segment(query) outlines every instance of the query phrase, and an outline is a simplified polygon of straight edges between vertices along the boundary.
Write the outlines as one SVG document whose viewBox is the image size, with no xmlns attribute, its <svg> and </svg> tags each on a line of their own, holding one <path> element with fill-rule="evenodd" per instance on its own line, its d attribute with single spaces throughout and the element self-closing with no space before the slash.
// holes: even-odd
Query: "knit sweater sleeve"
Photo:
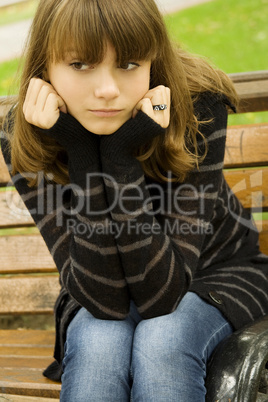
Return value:
<svg viewBox="0 0 268 402">
<path fill-rule="evenodd" d="M 147 186 L 141 164 L 125 150 L 128 144 L 139 143 L 140 138 L 151 138 L 157 130 L 156 124 L 146 115 L 140 114 L 127 125 L 108 138 L 103 140 L 101 147 L 102 170 L 110 173 L 110 179 L 105 179 L 105 187 L 110 205 L 117 196 L 118 201 L 112 211 L 112 217 L 121 229 L 121 234 L 117 239 L 118 248 L 120 253 L 126 278 L 131 295 L 135 302 L 141 315 L 145 318 L 149 318 L 170 313 L 175 309 L 183 296 L 189 288 L 195 273 L 206 233 L 210 225 L 221 179 L 224 154 L 227 113 L 225 105 L 221 102 L 213 100 L 209 103 L 203 119 L 213 119 L 210 123 L 202 127 L 205 137 L 218 136 L 221 140 L 217 143 L 218 149 L 209 148 L 207 156 L 198 170 L 192 172 L 188 181 L 179 185 L 166 186 L 155 183 Z"/>
<path fill-rule="evenodd" d="M 105 232 L 102 228 L 109 227 L 111 220 L 106 201 L 102 177 L 100 173 L 98 137 L 87 131 L 72 116 L 61 113 L 60 118 L 51 130 L 42 130 L 42 135 L 51 135 L 66 149 L 69 159 L 69 165 L 70 185 L 62 186 L 52 181 L 48 182 L 40 177 L 38 188 L 29 188 L 25 178 L 18 174 L 13 179 L 15 186 L 36 223 L 54 259 L 60 275 L 61 283 L 72 297 L 96 317 L 102 319 L 124 319 L 128 313 L 129 307 L 129 298 L 127 286 L 115 242 L 113 237 Z M 6 162 L 10 163 L 10 159 L 6 142 L 2 140 L 2 149 Z M 100 226 L 102 230 L 97 230 Z"/>
</svg>

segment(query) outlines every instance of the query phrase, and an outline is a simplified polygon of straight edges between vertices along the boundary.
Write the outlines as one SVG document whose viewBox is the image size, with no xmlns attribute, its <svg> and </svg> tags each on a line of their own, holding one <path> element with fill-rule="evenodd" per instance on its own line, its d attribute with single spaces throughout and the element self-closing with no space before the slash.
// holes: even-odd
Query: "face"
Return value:
<svg viewBox="0 0 268 402">
<path fill-rule="evenodd" d="M 84 60 L 79 60 L 73 51 L 67 53 L 65 59 L 58 63 L 52 63 L 48 70 L 50 82 L 66 104 L 68 112 L 75 118 L 88 130 L 93 133 L 101 135 L 108 135 L 113 133 L 132 117 L 133 110 L 137 104 L 149 90 L 151 61 L 143 61 L 131 60 L 125 65 L 119 66 L 114 48 L 108 43 L 105 56 L 101 63 L 94 65 L 85 64 Z"/>
</svg>

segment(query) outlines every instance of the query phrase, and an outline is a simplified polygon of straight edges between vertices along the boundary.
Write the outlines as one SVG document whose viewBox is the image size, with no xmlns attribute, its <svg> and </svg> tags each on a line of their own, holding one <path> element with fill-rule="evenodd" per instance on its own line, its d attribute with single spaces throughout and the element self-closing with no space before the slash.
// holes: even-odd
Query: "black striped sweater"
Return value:
<svg viewBox="0 0 268 402">
<path fill-rule="evenodd" d="M 207 301 L 219 308 L 232 325 L 236 329 L 268 313 L 268 257 L 260 253 L 258 246 L 258 234 L 251 217 L 228 187 L 222 172 L 225 147 L 227 115 L 226 104 L 218 96 L 204 95 L 196 106 L 196 113 L 201 121 L 212 119 L 211 123 L 200 125 L 208 146 L 208 153 L 199 168 L 191 172 L 184 183 L 158 183 L 144 176 L 141 165 L 133 155 L 136 148 L 158 135 L 164 135 L 164 130 L 142 112 L 126 123 L 113 135 L 100 137 L 88 132 L 71 116 L 62 114 L 52 129 L 43 131 L 40 135 L 52 135 L 67 151 L 71 185 L 65 187 L 44 179 L 40 173 L 38 189 L 29 188 L 25 179 L 20 174 L 13 177 L 14 184 L 34 219 L 54 259 L 59 272 L 62 288 L 55 307 L 56 327 L 55 364 L 44 373 L 51 378 L 60 380 L 63 348 L 67 326 L 78 309 L 83 306 L 99 319 L 123 319 L 128 315 L 130 298 L 134 301 L 141 315 L 145 319 L 171 313 L 188 290 L 194 291 Z M 6 140 L 2 140 L 2 150 L 7 164 L 11 165 Z M 204 140 L 199 140 L 200 153 L 204 150 Z"/>
</svg>

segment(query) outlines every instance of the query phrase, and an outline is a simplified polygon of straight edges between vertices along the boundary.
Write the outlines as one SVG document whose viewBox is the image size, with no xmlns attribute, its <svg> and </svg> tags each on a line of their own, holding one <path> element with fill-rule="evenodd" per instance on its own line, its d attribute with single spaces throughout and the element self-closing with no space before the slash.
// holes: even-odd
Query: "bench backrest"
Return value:
<svg viewBox="0 0 268 402">
<path fill-rule="evenodd" d="M 0 151 L 0 248 L 1 252 L 0 275 L 0 314 L 52 314 L 55 300 L 59 291 L 58 277 L 55 265 L 33 221 L 16 191 L 11 185 L 9 176 Z M 261 250 L 268 255 L 268 219 L 265 221 L 265 212 L 268 212 L 268 122 L 259 124 L 228 127 L 225 161 L 225 176 L 230 186 L 241 201 L 243 205 L 254 213 L 258 213 L 256 220 L 260 235 Z M 238 113 L 262 111 L 268 111 L 268 71 L 237 74 L 231 75 L 241 99 Z M 3 114 L 11 100 L 2 98 L 0 102 L 0 128 Z"/>
</svg>

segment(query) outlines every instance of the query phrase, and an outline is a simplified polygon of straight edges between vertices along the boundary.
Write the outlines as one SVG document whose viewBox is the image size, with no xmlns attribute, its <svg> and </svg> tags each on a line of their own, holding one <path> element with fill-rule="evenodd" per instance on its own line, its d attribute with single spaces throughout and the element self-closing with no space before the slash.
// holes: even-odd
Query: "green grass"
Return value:
<svg viewBox="0 0 268 402">
<path fill-rule="evenodd" d="M 268 212 L 263 212 L 265 213 L 253 213 L 253 217 L 255 221 L 266 220 L 268 221 Z"/>
<path fill-rule="evenodd" d="M 228 73 L 268 69 L 268 26 L 267 22 L 268 8 L 268 0 L 212 0 L 212 1 L 174 13 L 165 17 L 166 24 L 174 41 L 182 44 L 184 48 L 195 54 L 204 56 L 214 65 Z M 0 95 L 13 94 L 17 93 L 18 85 L 12 81 L 17 77 L 16 70 L 18 60 L 13 60 L 0 65 Z M 268 121 L 268 112 L 261 113 L 251 113 L 229 117 L 229 124 L 254 124 Z M 36 0 L 29 1 L 32 5 L 32 15 L 36 4 Z"/>
<path fill-rule="evenodd" d="M 229 73 L 267 69 L 268 63 L 268 26 L 267 22 L 268 8 L 268 0 L 214 0 L 213 1 L 183 10 L 177 13 L 170 15 L 165 18 L 168 28 L 174 40 L 183 44 L 183 46 L 192 52 L 209 58 L 212 63 L 225 71 Z"/>
<path fill-rule="evenodd" d="M 17 4 L 10 6 L 1 9 L 0 18 L 0 26 L 17 22 L 32 18 L 35 12 L 38 2 L 37 0 L 30 0 L 22 3 Z"/>
<path fill-rule="evenodd" d="M 35 227 L 30 228 L 24 227 L 23 228 L 19 228 L 13 229 L 12 228 L 6 229 L 0 229 L 0 238 L 1 236 L 22 235 L 32 235 L 39 234 L 39 232 L 37 228 Z"/>
<path fill-rule="evenodd" d="M 2 63 L 0 63 L 0 96 L 11 95 L 17 94 L 19 86 L 18 85 L 18 71 L 19 59 L 13 59 L 13 60 Z"/>
<path fill-rule="evenodd" d="M 263 70 L 268 69 L 268 26 L 267 22 L 268 8 L 268 0 L 213 0 L 213 1 L 183 10 L 165 17 L 166 23 L 174 41 L 181 44 L 184 48 L 195 54 L 200 55 L 208 59 L 211 64 L 229 73 Z M 229 116 L 229 124 L 254 124 L 268 121 L 268 112 L 250 113 L 234 116 L 236 115 Z"/>
</svg>

